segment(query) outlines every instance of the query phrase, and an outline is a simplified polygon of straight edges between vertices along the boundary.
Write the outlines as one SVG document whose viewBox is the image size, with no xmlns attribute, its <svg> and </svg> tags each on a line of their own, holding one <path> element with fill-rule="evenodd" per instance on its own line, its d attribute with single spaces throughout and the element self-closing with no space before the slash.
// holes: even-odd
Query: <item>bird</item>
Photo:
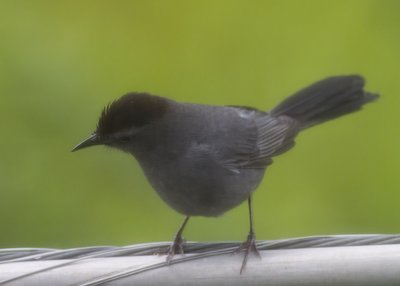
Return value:
<svg viewBox="0 0 400 286">
<path fill-rule="evenodd" d="M 166 262 L 170 264 L 175 254 L 183 254 L 184 239 L 182 235 L 189 218 L 194 216 L 217 217 L 246 201 L 248 202 L 250 228 L 246 240 L 238 247 L 237 252 L 244 252 L 240 273 L 244 271 L 250 253 L 259 256 L 253 222 L 252 195 L 262 180 L 266 170 L 272 163 L 274 157 L 286 152 L 294 146 L 296 136 L 302 131 L 316 125 L 360 110 L 363 105 L 378 99 L 378 94 L 364 91 L 365 79 L 359 75 L 338 75 L 320 80 L 291 95 L 269 111 L 265 111 L 252 107 L 231 105 L 221 106 L 203 104 L 185 103 L 143 92 L 129 92 L 103 108 L 96 127 L 89 137 L 74 147 L 72 152 L 92 146 L 103 145 L 121 150 L 132 155 L 139 163 L 151 185 L 165 203 L 184 216 L 183 222 L 166 252 Z"/>
</svg>

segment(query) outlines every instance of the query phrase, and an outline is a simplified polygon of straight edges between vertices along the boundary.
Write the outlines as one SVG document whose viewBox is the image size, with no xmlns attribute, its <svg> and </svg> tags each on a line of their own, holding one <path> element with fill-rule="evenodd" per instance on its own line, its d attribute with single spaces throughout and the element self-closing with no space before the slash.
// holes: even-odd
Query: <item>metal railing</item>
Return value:
<svg viewBox="0 0 400 286">
<path fill-rule="evenodd" d="M 242 255 L 233 253 L 240 243 L 236 242 L 203 243 L 189 242 L 185 244 L 185 255 L 176 255 L 170 266 L 165 263 L 165 256 L 153 255 L 168 246 L 170 242 L 140 244 L 121 247 L 105 246 L 68 249 L 48 249 L 28 248 L 0 249 L 0 285 L 27 285 L 31 286 L 61 285 L 78 285 L 82 286 L 97 285 L 278 285 L 282 286 L 291 285 L 400 285 L 400 235 L 338 235 L 334 236 L 320 236 L 256 242 L 262 258 L 251 257 L 244 273 L 239 275 Z"/>
</svg>

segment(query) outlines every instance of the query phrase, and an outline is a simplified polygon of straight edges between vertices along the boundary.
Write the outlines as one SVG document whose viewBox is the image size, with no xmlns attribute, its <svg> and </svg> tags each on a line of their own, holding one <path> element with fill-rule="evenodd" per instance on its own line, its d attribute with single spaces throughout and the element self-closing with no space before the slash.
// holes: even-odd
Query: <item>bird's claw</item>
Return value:
<svg viewBox="0 0 400 286">
<path fill-rule="evenodd" d="M 174 255 L 178 253 L 183 255 L 184 253 L 183 245 L 184 245 L 185 240 L 179 235 L 177 235 L 172 243 L 168 248 L 166 252 L 167 255 L 166 260 L 167 264 L 171 264 L 172 258 L 173 260 Z"/>
<path fill-rule="evenodd" d="M 245 270 L 248 259 L 250 253 L 252 253 L 261 260 L 261 256 L 257 248 L 255 234 L 251 232 L 247 237 L 247 240 L 240 245 L 235 251 L 234 253 L 239 253 L 243 251 L 244 251 L 244 256 L 240 272 L 241 275 Z"/>
</svg>

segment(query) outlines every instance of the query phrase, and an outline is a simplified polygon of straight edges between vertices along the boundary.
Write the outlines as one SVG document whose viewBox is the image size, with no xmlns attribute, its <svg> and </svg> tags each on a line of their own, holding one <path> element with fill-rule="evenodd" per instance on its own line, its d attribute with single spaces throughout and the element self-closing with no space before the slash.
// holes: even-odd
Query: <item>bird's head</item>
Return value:
<svg viewBox="0 0 400 286">
<path fill-rule="evenodd" d="M 129 150 L 135 139 L 143 128 L 157 120 L 163 117 L 168 107 L 168 100 L 164 98 L 144 93 L 128 93 L 105 107 L 102 112 L 95 131 L 89 137 L 74 147 L 72 151 L 76 151 L 88 147 L 98 145 L 105 145 L 117 148 L 125 151 Z"/>
</svg>

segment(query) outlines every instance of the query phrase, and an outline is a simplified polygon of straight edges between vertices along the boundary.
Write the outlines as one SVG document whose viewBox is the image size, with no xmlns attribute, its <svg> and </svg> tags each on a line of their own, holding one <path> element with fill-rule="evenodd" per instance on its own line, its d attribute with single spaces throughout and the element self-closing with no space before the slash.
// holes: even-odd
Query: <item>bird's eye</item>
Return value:
<svg viewBox="0 0 400 286">
<path fill-rule="evenodd" d="M 128 136 L 122 136 L 118 139 L 122 142 L 125 143 L 130 141 L 130 137 Z"/>
</svg>

